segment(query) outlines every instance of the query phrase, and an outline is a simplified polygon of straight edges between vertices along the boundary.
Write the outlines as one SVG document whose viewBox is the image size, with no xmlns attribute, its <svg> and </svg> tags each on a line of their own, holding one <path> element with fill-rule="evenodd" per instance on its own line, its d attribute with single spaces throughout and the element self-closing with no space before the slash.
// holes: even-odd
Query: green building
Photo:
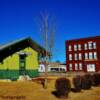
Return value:
<svg viewBox="0 0 100 100">
<path fill-rule="evenodd" d="M 5 45 L 1 46 L 0 47 L 0 79 L 12 79 L 10 80 L 19 79 L 17 78 L 21 75 L 30 75 L 28 76 L 32 77 L 38 76 L 38 65 L 39 67 L 38 63 L 40 58 L 43 57 L 44 57 L 45 53 L 45 50 L 39 45 L 30 38 L 23 38 L 25 39 L 16 40 L 18 41 L 11 42 Z"/>
</svg>

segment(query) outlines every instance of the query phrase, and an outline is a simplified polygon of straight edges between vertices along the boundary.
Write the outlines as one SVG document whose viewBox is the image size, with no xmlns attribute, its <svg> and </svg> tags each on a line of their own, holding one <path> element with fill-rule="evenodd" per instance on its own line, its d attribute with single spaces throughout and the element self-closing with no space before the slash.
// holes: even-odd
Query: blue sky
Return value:
<svg viewBox="0 0 100 100">
<path fill-rule="evenodd" d="M 55 40 L 54 55 L 53 60 L 59 60 L 63 62 L 65 61 L 65 40 L 88 37 L 93 36 L 100 36 L 100 0 L 0 0 L 0 44 L 4 44 L 11 41 L 25 37 L 30 36 L 36 41 L 40 44 L 41 44 L 40 34 L 38 28 L 37 23 L 38 23 L 37 19 L 41 12 L 45 12 L 45 11 L 49 13 L 49 15 L 57 17 L 56 18 L 56 29 Z"/>
</svg>

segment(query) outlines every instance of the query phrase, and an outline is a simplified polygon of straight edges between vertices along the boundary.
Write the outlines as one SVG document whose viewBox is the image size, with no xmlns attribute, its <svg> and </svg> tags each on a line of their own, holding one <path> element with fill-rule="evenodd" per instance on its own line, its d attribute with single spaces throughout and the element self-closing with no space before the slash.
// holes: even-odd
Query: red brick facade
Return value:
<svg viewBox="0 0 100 100">
<path fill-rule="evenodd" d="M 67 71 L 80 71 L 91 72 L 95 72 L 100 71 L 100 36 L 96 36 L 96 37 L 83 38 L 74 40 L 70 40 L 66 41 L 66 67 Z"/>
</svg>

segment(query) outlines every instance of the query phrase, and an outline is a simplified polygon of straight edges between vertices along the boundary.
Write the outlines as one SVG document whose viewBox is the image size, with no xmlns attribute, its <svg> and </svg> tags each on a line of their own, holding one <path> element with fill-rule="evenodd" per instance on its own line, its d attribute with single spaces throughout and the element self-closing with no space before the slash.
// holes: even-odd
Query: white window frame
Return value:
<svg viewBox="0 0 100 100">
<path fill-rule="evenodd" d="M 87 61 L 88 57 L 88 53 L 85 53 L 85 58 Z"/>
<path fill-rule="evenodd" d="M 78 60 L 78 54 L 75 53 L 74 58 L 76 60 Z"/>
<path fill-rule="evenodd" d="M 81 50 L 81 44 L 78 45 L 78 50 Z"/>
<path fill-rule="evenodd" d="M 83 70 L 83 67 L 82 63 L 79 63 L 79 70 Z"/>
<path fill-rule="evenodd" d="M 70 63 L 69 65 L 69 69 L 70 71 L 74 69 L 72 69 L 72 64 Z"/>
<path fill-rule="evenodd" d="M 87 72 L 95 72 L 95 66 L 97 65 L 93 64 L 87 64 Z"/>
<path fill-rule="evenodd" d="M 78 69 L 78 65 L 79 64 L 75 63 L 75 68 L 76 72 Z"/>
<path fill-rule="evenodd" d="M 79 53 L 79 60 L 82 60 L 82 55 L 83 54 Z"/>
<path fill-rule="evenodd" d="M 97 59 L 97 52 L 95 52 L 93 53 L 94 59 Z"/>
<path fill-rule="evenodd" d="M 93 42 L 93 49 L 96 49 L 96 42 Z"/>
<path fill-rule="evenodd" d="M 89 59 L 93 59 L 93 52 L 89 52 Z"/>
<path fill-rule="evenodd" d="M 71 50 L 72 52 L 72 46 L 70 44 L 68 48 L 70 52 Z"/>
<path fill-rule="evenodd" d="M 75 44 L 74 47 L 74 51 L 77 51 L 77 44 Z"/>
<path fill-rule="evenodd" d="M 72 54 L 69 54 L 69 59 L 71 62 L 72 58 Z"/>
<path fill-rule="evenodd" d="M 88 48 L 88 46 L 86 42 L 84 45 L 84 49 L 87 50 Z"/>
<path fill-rule="evenodd" d="M 90 50 L 94 48 L 93 47 L 92 42 L 88 42 L 88 46 Z"/>
</svg>

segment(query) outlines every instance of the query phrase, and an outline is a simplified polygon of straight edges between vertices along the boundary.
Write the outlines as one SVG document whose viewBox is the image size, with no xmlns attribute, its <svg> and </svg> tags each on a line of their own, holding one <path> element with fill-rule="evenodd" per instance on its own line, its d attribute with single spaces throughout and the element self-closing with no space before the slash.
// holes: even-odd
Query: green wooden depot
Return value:
<svg viewBox="0 0 100 100">
<path fill-rule="evenodd" d="M 13 80 L 16 79 L 14 80 L 19 79 L 17 78 L 21 75 L 29 75 L 30 77 L 34 77 L 38 76 L 38 66 L 39 58 L 44 57 L 45 53 L 44 47 L 43 49 L 41 46 L 40 46 L 29 37 L 27 38 L 26 38 L 14 41 L 2 46 L 0 46 L 0 79 L 9 79 Z"/>
</svg>

